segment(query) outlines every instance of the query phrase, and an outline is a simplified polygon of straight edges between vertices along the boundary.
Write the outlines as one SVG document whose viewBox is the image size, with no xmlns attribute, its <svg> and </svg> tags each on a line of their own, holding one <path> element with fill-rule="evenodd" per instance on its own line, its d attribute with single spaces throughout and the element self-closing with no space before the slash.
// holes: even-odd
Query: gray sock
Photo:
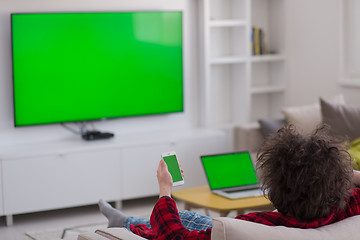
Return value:
<svg viewBox="0 0 360 240">
<path fill-rule="evenodd" d="M 98 204 L 101 212 L 108 220 L 109 222 L 108 227 L 124 227 L 126 223 L 128 216 L 124 214 L 124 213 L 117 209 L 112 207 L 110 204 L 105 201 L 101 199 Z"/>
</svg>

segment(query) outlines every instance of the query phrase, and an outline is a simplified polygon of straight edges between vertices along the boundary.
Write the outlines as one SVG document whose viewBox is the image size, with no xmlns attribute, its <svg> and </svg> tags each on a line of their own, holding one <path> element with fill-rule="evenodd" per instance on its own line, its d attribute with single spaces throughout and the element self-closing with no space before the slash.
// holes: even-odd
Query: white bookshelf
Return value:
<svg viewBox="0 0 360 240">
<path fill-rule="evenodd" d="M 266 54 L 264 55 L 252 56 L 250 60 L 252 63 L 259 62 L 272 62 L 281 61 L 285 61 L 285 57 L 284 55 L 276 54 Z"/>
<path fill-rule="evenodd" d="M 202 70 L 202 81 L 201 85 L 202 93 L 202 113 L 202 125 L 207 127 L 218 126 L 226 126 L 255 121 L 261 118 L 278 118 L 285 101 L 286 86 L 285 71 L 286 58 L 285 45 L 285 6 L 286 0 L 200 0 L 201 22 Z M 271 54 L 265 53 L 261 55 L 252 56 L 251 46 L 251 30 L 253 26 L 261 28 L 264 32 L 266 48 Z"/>
<path fill-rule="evenodd" d="M 210 21 L 210 27 L 229 27 L 242 26 L 246 26 L 246 21 L 242 20 L 235 20 L 229 19 L 231 20 L 216 20 Z"/>
</svg>

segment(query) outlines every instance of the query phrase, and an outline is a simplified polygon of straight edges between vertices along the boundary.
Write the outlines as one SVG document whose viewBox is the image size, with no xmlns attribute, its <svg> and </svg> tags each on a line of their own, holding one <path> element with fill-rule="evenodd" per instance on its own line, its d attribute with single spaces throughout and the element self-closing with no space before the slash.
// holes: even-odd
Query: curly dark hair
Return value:
<svg viewBox="0 0 360 240">
<path fill-rule="evenodd" d="M 336 138 L 328 134 L 329 127 L 326 125 L 320 125 L 311 135 L 303 135 L 298 132 L 293 125 L 287 125 L 278 130 L 277 132 L 266 139 L 258 152 L 257 169 L 259 173 L 262 184 L 263 191 L 266 192 L 269 199 L 277 210 L 282 214 L 293 217 L 301 221 L 308 222 L 323 217 L 327 216 L 333 211 L 344 207 L 349 196 L 352 185 L 352 157 L 347 151 L 347 146 L 344 142 L 344 139 Z"/>
</svg>

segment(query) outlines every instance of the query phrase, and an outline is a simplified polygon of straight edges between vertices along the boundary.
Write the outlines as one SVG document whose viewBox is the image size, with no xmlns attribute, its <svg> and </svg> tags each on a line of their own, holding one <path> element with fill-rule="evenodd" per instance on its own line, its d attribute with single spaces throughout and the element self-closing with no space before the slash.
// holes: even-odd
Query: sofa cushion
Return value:
<svg viewBox="0 0 360 240">
<path fill-rule="evenodd" d="M 98 233 L 88 232 L 86 233 L 82 233 L 78 235 L 77 240 L 110 240 L 107 238 L 102 236 L 97 234 Z"/>
<path fill-rule="evenodd" d="M 287 121 L 295 126 L 298 130 L 303 132 L 304 134 L 308 134 L 312 132 L 322 121 L 321 112 L 319 103 L 312 104 L 293 107 L 289 107 L 282 109 L 282 113 L 283 113 Z M 332 101 L 345 104 L 344 96 L 340 94 L 331 99 Z"/>
<path fill-rule="evenodd" d="M 105 228 L 107 229 L 102 229 L 96 230 L 96 233 L 111 240 L 144 240 L 146 239 L 133 233 L 127 229 L 125 228 Z"/>
<path fill-rule="evenodd" d="M 269 226 L 258 223 L 235 219 L 222 217 L 213 219 L 213 228 L 211 238 L 213 240 L 239 240 L 237 239 L 256 240 L 262 239 L 271 240 L 298 240 L 302 239 L 313 240 L 323 239 L 330 240 L 336 240 L 341 239 L 352 240 L 359 239 L 360 214 L 332 224 L 313 229 L 306 229 L 292 228 L 281 226 Z"/>
<path fill-rule="evenodd" d="M 320 102 L 322 117 L 322 121 L 327 124 L 331 126 L 331 133 L 335 135 L 343 136 L 347 136 L 351 142 L 352 141 L 360 137 L 360 107 L 342 104 L 339 104 L 335 102 L 328 101 L 324 99 L 320 98 Z"/>
<path fill-rule="evenodd" d="M 144 240 L 146 239 L 133 233 L 125 228 L 106 228 L 104 229 L 99 229 L 94 232 L 96 233 L 85 233 L 79 234 L 77 239 L 80 240 Z"/>
<path fill-rule="evenodd" d="M 251 152 L 252 153 L 256 153 L 258 149 L 263 141 L 263 137 L 259 129 L 259 123 L 257 122 L 254 122 L 246 124 L 242 124 L 240 125 L 235 127 L 234 131 L 235 145 L 235 149 L 238 151 L 242 151 L 246 150 Z"/>
<path fill-rule="evenodd" d="M 285 125 L 286 121 L 285 119 L 259 119 L 258 122 L 260 126 L 260 132 L 261 132 L 263 137 L 265 138 L 274 133 L 283 126 Z"/>
</svg>

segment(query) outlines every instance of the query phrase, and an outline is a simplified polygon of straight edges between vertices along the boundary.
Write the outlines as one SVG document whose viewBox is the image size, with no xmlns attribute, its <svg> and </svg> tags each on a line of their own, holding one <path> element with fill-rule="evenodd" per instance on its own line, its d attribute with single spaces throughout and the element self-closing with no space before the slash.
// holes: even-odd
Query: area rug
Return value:
<svg viewBox="0 0 360 240">
<path fill-rule="evenodd" d="M 82 225 L 65 228 L 57 229 L 50 229 L 42 231 L 40 231 L 28 232 L 24 234 L 30 239 L 35 240 L 62 240 L 60 239 L 69 240 L 76 240 L 78 235 L 81 233 L 88 232 L 93 232 L 98 229 L 101 228 L 106 228 L 107 226 L 107 222 L 103 222 L 105 223 L 95 223 L 86 225 Z"/>
</svg>

